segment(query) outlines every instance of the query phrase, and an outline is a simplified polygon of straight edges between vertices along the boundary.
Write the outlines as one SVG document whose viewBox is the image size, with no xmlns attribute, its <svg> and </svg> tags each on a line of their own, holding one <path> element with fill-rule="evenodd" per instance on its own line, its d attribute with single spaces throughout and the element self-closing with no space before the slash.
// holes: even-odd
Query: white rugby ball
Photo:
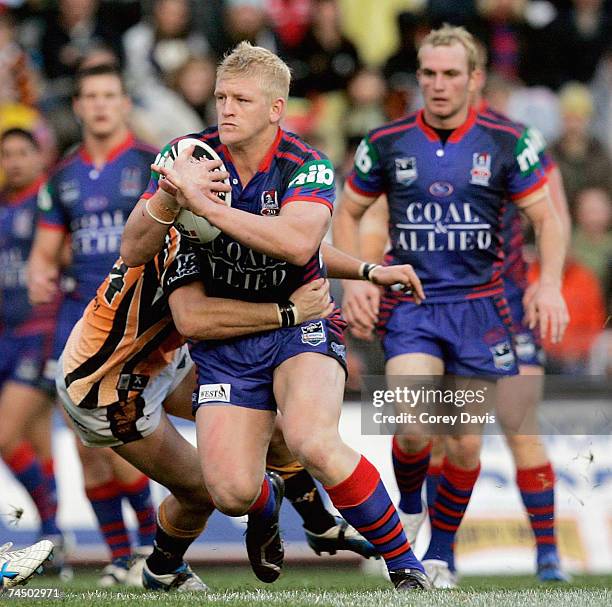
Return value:
<svg viewBox="0 0 612 607">
<path fill-rule="evenodd" d="M 220 230 L 203 217 L 196 215 L 187 209 L 182 209 L 176 218 L 174 224 L 176 228 L 183 237 L 195 244 L 204 244 L 213 240 L 220 234 Z M 203 158 L 221 160 L 216 151 L 209 145 L 203 141 L 193 138 L 184 138 L 172 145 L 162 159 L 163 165 L 171 168 L 179 154 L 189 147 L 194 146 L 192 156 L 196 158 Z M 231 206 L 231 192 L 222 192 L 217 195 L 227 206 Z M 226 170 L 223 164 L 218 170 Z M 229 179 L 225 179 L 225 183 L 229 184 Z"/>
</svg>

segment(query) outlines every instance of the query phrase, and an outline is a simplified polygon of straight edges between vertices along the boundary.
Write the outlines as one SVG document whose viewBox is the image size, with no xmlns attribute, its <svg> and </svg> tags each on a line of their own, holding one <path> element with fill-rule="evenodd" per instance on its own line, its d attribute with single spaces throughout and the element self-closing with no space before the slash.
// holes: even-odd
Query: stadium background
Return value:
<svg viewBox="0 0 612 607">
<path fill-rule="evenodd" d="M 583 385 L 586 374 L 609 378 L 612 373 L 612 336 L 607 324 L 610 315 L 612 240 L 610 229 L 612 180 L 612 2 L 605 0 L 454 0 L 212 0 L 190 3 L 185 0 L 132 1 L 62 0 L 58 2 L 7 0 L 0 3 L 0 131 L 15 125 L 33 129 L 44 145 L 49 166 L 78 139 L 78 126 L 70 111 L 71 78 L 79 61 L 121 61 L 135 104 L 131 125 L 140 137 L 158 146 L 177 135 L 197 131 L 215 119 L 212 110 L 212 70 L 220 55 L 243 37 L 279 52 L 293 68 L 296 83 L 284 125 L 327 151 L 342 175 L 361 136 L 371 128 L 420 106 L 414 76 L 416 43 L 430 27 L 445 21 L 466 25 L 487 44 L 489 55 L 489 99 L 513 118 L 528 122 L 543 132 L 562 171 L 575 228 L 565 287 L 573 319 L 564 343 L 548 352 L 548 371 L 572 377 L 567 393 Z M 551 458 L 559 478 L 557 502 L 561 553 L 570 570 L 612 571 L 612 440 L 593 427 L 586 436 L 547 436 Z M 532 540 L 514 484 L 509 456 L 499 437 L 490 437 L 483 453 L 483 471 L 461 535 L 459 567 L 466 571 L 517 572 L 532 570 Z M 79 482 L 80 472 L 69 433 L 59 420 L 55 425 L 54 442 L 59 477 L 60 523 L 77 534 L 80 559 L 102 559 L 105 553 Z M 9 526 L 9 512 L 0 517 L 0 541 L 32 541 L 36 522 L 27 497 L 0 463 L 1 504 L 27 505 L 19 528 Z M 205 538 L 192 549 L 197 557 L 232 558 L 242 555 L 242 526 L 217 515 Z M 387 439 L 360 436 L 358 406 L 346 403 L 342 434 L 381 466 L 385 478 L 393 488 Z M 350 389 L 359 389 L 360 374 L 380 372 L 380 357 L 377 349 L 352 341 Z M 309 558 L 297 520 L 286 511 L 285 526 L 290 558 Z M 594 397 L 587 388 L 574 397 L 577 406 Z M 190 425 L 181 424 L 182 431 L 191 436 Z M 546 406 L 554 410 L 558 401 L 552 398 Z"/>
</svg>

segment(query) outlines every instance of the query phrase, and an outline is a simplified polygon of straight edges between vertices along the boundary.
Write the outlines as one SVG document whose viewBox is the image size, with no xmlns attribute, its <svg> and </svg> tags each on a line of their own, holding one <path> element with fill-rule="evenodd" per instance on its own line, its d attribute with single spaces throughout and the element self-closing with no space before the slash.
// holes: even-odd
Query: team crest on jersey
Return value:
<svg viewBox="0 0 612 607">
<path fill-rule="evenodd" d="M 326 334 L 321 320 L 316 322 L 312 322 L 305 326 L 301 326 L 301 339 L 302 343 L 315 347 L 326 341 Z"/>
<path fill-rule="evenodd" d="M 131 197 L 138 197 L 142 192 L 141 170 L 137 167 L 126 167 L 122 170 L 120 184 L 120 192 L 122 196 Z"/>
<path fill-rule="evenodd" d="M 403 185 L 408 186 L 412 184 L 417 179 L 418 175 L 416 160 L 416 157 L 412 156 L 407 158 L 395 158 L 395 174 L 396 182 Z"/>
<path fill-rule="evenodd" d="M 70 205 L 77 201 L 80 197 L 80 187 L 78 181 L 75 179 L 65 181 L 61 181 L 59 184 L 59 195 L 61 202 L 65 205 Z"/>
<path fill-rule="evenodd" d="M 264 191 L 261 196 L 261 207 L 260 214 L 266 216 L 277 216 L 279 213 L 279 209 L 278 198 L 276 190 L 270 190 L 268 191 Z"/>
<path fill-rule="evenodd" d="M 476 185 L 489 186 L 491 175 L 491 156 L 488 152 L 473 153 L 473 164 L 470 173 L 471 176 L 470 183 Z"/>
<path fill-rule="evenodd" d="M 494 364 L 497 369 L 508 371 L 512 369 L 515 364 L 515 356 L 510 342 L 506 340 L 505 341 L 499 342 L 493 345 L 489 348 L 492 355 Z"/>
</svg>

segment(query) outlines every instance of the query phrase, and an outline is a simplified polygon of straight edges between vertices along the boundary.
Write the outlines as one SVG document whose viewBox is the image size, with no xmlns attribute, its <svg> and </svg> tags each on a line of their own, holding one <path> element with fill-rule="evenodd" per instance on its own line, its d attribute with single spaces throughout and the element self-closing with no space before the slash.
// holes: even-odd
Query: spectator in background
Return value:
<svg viewBox="0 0 612 607">
<path fill-rule="evenodd" d="M 605 321 L 605 307 L 602 290 L 596 275 L 588 268 L 569 256 L 564 267 L 562 293 L 568 308 L 570 320 L 562 340 L 554 345 L 547 337 L 543 342 L 547 358 L 546 368 L 549 373 L 565 373 L 574 374 L 585 373 L 588 367 L 590 351 L 595 341 L 602 332 Z M 531 265 L 529 273 L 530 284 L 539 279 L 539 263 Z"/>
<path fill-rule="evenodd" d="M 404 116 L 412 105 L 418 89 L 415 75 L 417 68 L 417 48 L 423 38 L 431 29 L 430 20 L 424 15 L 417 15 L 411 12 L 405 11 L 398 14 L 397 21 L 400 42 L 397 51 L 386 60 L 383 69 L 383 74 L 389 88 L 389 92 L 385 102 L 386 114 L 386 120 L 394 120 Z"/>
<path fill-rule="evenodd" d="M 593 100 L 588 88 L 578 83 L 568 83 L 561 89 L 559 97 L 563 125 L 561 137 L 551 147 L 552 153 L 560 168 L 567 195 L 570 211 L 574 214 L 577 192 L 588 187 L 601 187 L 608 192 L 612 192 L 612 162 L 601 143 L 590 134 L 590 126 L 593 113 Z"/>
<path fill-rule="evenodd" d="M 208 43 L 204 35 L 192 28 L 191 12 L 188 0 L 154 0 L 151 16 L 128 30 L 123 37 L 123 44 L 126 57 L 126 77 L 128 89 L 135 101 L 136 106 L 130 120 L 132 127 L 140 138 L 157 147 L 185 132 L 195 132 L 201 130 L 204 125 L 197 112 L 175 91 L 170 88 L 173 74 L 187 63 L 191 57 L 205 54 L 208 49 Z"/>
<path fill-rule="evenodd" d="M 172 74 L 171 81 L 172 89 L 178 93 L 181 97 L 197 114 L 205 126 L 216 123 L 216 115 L 214 94 L 216 75 L 216 66 L 214 60 L 209 56 L 192 56 L 188 61 Z"/>
<path fill-rule="evenodd" d="M 612 158 L 612 45 L 607 53 L 603 56 L 598 65 L 591 86 L 594 103 L 593 132 L 598 133 L 602 142 L 606 147 L 608 153 Z"/>
<path fill-rule="evenodd" d="M 386 83 L 379 71 L 372 68 L 361 68 L 349 82 L 347 88 L 348 106 L 343 118 L 343 127 L 344 135 L 347 140 L 362 138 L 371 130 L 383 124 L 386 120 L 383 107 L 386 90 Z"/>
<path fill-rule="evenodd" d="M 224 18 L 225 40 L 224 52 L 228 51 L 241 41 L 245 40 L 274 52 L 278 52 L 278 42 L 267 13 L 265 0 L 226 0 L 226 6 Z"/>
<path fill-rule="evenodd" d="M 300 44 L 304 37 L 310 23 L 311 7 L 313 0 L 267 0 L 267 7 L 270 21 L 275 32 L 281 48 L 288 50 L 294 49 Z"/>
<path fill-rule="evenodd" d="M 611 229 L 612 211 L 612 204 L 609 192 L 601 188 L 590 187 L 577 192 L 575 213 L 576 221 L 572 248 L 574 258 L 592 271 L 598 278 L 602 289 L 606 289 L 610 276 L 610 266 L 612 259 L 612 233 Z"/>
<path fill-rule="evenodd" d="M 69 99 L 72 93 L 72 79 L 84 56 L 93 48 L 103 45 L 112 48 L 117 56 L 121 58 L 121 45 L 116 31 L 100 18 L 98 0 L 58 0 L 56 11 L 51 12 L 46 19 L 40 42 L 45 77 L 50 81 L 52 101 L 60 103 Z"/>
<path fill-rule="evenodd" d="M 291 95 L 299 97 L 306 97 L 318 94 L 345 90 L 350 80 L 360 68 L 361 64 L 356 47 L 343 35 L 340 25 L 340 9 L 336 0 L 314 0 L 312 4 L 311 24 L 301 44 L 291 52 L 285 54 L 285 59 L 292 70 L 293 77 Z"/>
<path fill-rule="evenodd" d="M 533 74 L 533 63 L 537 60 L 529 50 L 536 37 L 536 33 L 525 17 L 525 8 L 528 0 L 477 0 L 477 18 L 468 27 L 471 33 L 475 35 L 484 43 L 488 50 L 489 60 L 488 70 L 512 81 L 521 80 L 528 84 L 536 84 L 538 79 Z"/>
<path fill-rule="evenodd" d="M 126 77 L 130 88 L 136 93 L 140 87 L 146 87 L 152 84 L 159 86 L 167 83 L 169 75 L 184 65 L 191 56 L 207 54 L 209 47 L 205 36 L 192 28 L 191 10 L 188 0 L 154 0 L 151 16 L 129 29 L 123 37 L 123 46 L 126 58 Z"/>
<path fill-rule="evenodd" d="M 27 55 L 16 40 L 15 24 L 9 13 L 0 14 L 0 81 L 2 85 L 0 89 L 0 104 L 13 103 L 18 103 L 33 107 L 39 99 L 39 87 L 38 76 L 30 63 Z"/>
<path fill-rule="evenodd" d="M 543 65 L 554 80 L 550 84 L 556 88 L 571 80 L 587 83 L 592 79 L 599 61 L 610 44 L 612 36 L 612 22 L 609 11 L 605 9 L 603 0 L 573 0 L 571 8 L 560 11 L 557 17 L 547 29 L 547 41 L 549 52 Z"/>
</svg>

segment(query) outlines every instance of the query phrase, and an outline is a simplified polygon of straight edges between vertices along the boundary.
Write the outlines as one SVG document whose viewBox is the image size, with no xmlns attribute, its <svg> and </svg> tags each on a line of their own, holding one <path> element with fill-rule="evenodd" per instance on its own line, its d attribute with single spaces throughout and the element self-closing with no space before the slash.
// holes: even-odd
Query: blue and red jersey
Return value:
<svg viewBox="0 0 612 607">
<path fill-rule="evenodd" d="M 0 191 L 0 322 L 4 329 L 22 335 L 29 335 L 52 330 L 59 302 L 32 307 L 28 299 L 26 273 L 26 265 L 33 242 L 37 216 L 37 196 L 44 179 L 42 178 L 22 190 L 15 192 Z"/>
<path fill-rule="evenodd" d="M 510 282 L 512 287 L 522 291 L 527 287 L 527 264 L 523 258 L 524 234 L 523 225 L 519 211 L 516 205 L 508 205 L 503 220 L 504 264 L 502 274 L 507 287 Z M 542 168 L 547 175 L 556 167 L 556 163 L 547 150 L 546 142 L 543 136 L 535 129 L 518 122 L 513 123 L 520 129 L 527 129 L 530 138 L 538 152 Z M 479 109 L 480 113 L 498 120 L 510 122 L 510 118 L 494 110 L 484 102 Z"/>
<path fill-rule="evenodd" d="M 444 144 L 434 129 L 427 125 L 421 111 L 371 131 L 358 147 L 353 170 L 348 180 L 348 187 L 357 193 L 367 196 L 387 195 L 390 215 L 391 264 L 411 263 L 421 279 L 429 302 L 450 302 L 501 294 L 505 256 L 504 219 L 508 206 L 532 194 L 546 184 L 546 176 L 530 132 L 509 121 L 471 110 L 465 123 L 453 131 Z"/>
<path fill-rule="evenodd" d="M 72 263 L 70 271 L 76 283 L 75 291 L 67 296 L 85 304 L 95 296 L 98 286 L 118 257 L 122 233 L 128 217 L 145 188 L 150 176 L 150 165 L 155 158 L 156 151 L 146 144 L 136 141 L 131 134 L 124 141 L 110 152 L 103 167 L 96 167 L 84 146 L 80 146 L 62 160 L 52 173 L 39 198 L 39 207 L 42 212 L 38 225 L 61 230 L 70 235 L 72 250 Z"/>
<path fill-rule="evenodd" d="M 233 163 L 229 150 L 220 142 L 217 127 L 211 127 L 200 133 L 185 136 L 205 141 L 218 153 L 230 174 L 230 181 L 232 188 L 232 207 L 256 215 L 263 215 L 273 222 L 283 206 L 294 201 L 305 201 L 325 205 L 332 213 L 335 197 L 335 183 L 333 167 L 326 157 L 294 135 L 279 129 L 275 140 L 261 163 L 257 172 L 247 184 L 242 184 Z M 207 296 L 262 302 L 285 302 L 295 289 L 325 274 L 318 251 L 305 266 L 299 267 L 256 251 L 222 233 L 210 243 L 199 245 L 200 266 Z M 157 191 L 159 175 L 154 174 L 143 198 L 149 198 Z M 174 141 L 159 153 L 164 154 Z"/>
</svg>

